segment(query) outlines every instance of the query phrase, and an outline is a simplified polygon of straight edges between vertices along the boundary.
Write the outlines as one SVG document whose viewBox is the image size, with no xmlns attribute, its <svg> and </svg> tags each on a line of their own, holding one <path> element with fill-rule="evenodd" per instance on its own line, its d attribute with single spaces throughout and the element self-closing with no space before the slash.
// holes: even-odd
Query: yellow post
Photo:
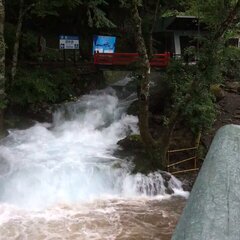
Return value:
<svg viewBox="0 0 240 240">
<path fill-rule="evenodd" d="M 169 173 L 169 166 L 170 162 L 169 157 L 169 151 L 167 151 L 167 160 L 168 164 L 167 162 L 167 169 Z"/>
</svg>

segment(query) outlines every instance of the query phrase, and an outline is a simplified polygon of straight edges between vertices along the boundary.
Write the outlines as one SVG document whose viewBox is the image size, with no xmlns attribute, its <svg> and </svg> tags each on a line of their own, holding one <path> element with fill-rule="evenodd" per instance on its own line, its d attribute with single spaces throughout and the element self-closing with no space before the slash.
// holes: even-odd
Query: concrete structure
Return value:
<svg viewBox="0 0 240 240">
<path fill-rule="evenodd" d="M 155 48 L 160 52 L 168 51 L 176 55 L 181 55 L 186 47 L 188 47 L 192 45 L 195 46 L 197 45 L 195 38 L 201 33 L 201 35 L 204 31 L 204 26 L 200 25 L 197 17 L 193 16 L 173 16 L 169 17 L 161 18 L 157 23 L 154 30 L 153 36 L 155 40 Z"/>
<path fill-rule="evenodd" d="M 193 46 L 197 46 L 196 37 L 201 34 L 205 34 L 204 25 L 199 23 L 197 16 L 172 16 L 170 17 L 164 17 L 159 20 L 155 26 L 153 36 L 155 40 L 154 45 L 158 52 L 163 52 L 168 51 L 176 55 L 181 55 L 186 47 Z"/>
<path fill-rule="evenodd" d="M 170 52 L 174 55 L 179 56 L 183 54 L 185 48 L 192 46 L 197 47 L 198 43 L 197 42 L 197 38 L 204 35 L 208 34 L 207 28 L 205 24 L 200 22 L 196 16 L 171 16 L 169 17 L 163 17 L 158 20 L 155 26 L 153 33 L 153 39 L 154 37 L 153 45 L 157 52 Z M 229 44 L 240 48 L 240 36 L 238 33 L 234 38 L 230 39 Z"/>
<path fill-rule="evenodd" d="M 219 130 L 216 135 L 204 162 L 201 170 L 193 188 L 182 215 L 171 240 L 240 240 L 240 126 L 236 125 L 226 125 Z"/>
</svg>

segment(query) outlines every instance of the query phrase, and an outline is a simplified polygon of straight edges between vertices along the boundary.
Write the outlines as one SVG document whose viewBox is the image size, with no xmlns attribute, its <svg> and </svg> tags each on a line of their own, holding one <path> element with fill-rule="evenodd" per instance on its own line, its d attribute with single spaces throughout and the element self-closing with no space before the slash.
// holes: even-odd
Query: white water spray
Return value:
<svg viewBox="0 0 240 240">
<path fill-rule="evenodd" d="M 134 176 L 130 174 L 132 164 L 123 160 L 115 158 L 112 154 L 117 147 L 116 142 L 130 133 L 137 133 L 137 121 L 136 117 L 124 114 L 129 99 L 119 101 L 112 88 L 102 91 L 98 91 L 93 94 L 83 96 L 78 102 L 65 104 L 55 113 L 53 127 L 49 124 L 42 124 L 38 123 L 34 126 L 26 130 L 13 130 L 9 131 L 9 136 L 2 141 L 2 145 L 0 146 L 2 171 L 0 178 L 0 201 L 27 208 L 44 207 L 60 202 L 76 202 L 82 200 L 84 201 L 105 196 L 135 196 L 141 194 L 153 195 L 160 194 L 164 194 L 164 189 L 163 180 L 160 174 L 155 173 L 148 176 L 144 176 L 140 174 Z M 181 185 L 176 179 L 172 178 L 170 182 L 178 189 L 181 189 Z"/>
<path fill-rule="evenodd" d="M 55 112 L 53 124 L 42 124 L 38 123 L 26 130 L 9 130 L 9 135 L 1 140 L 0 151 L 0 222 L 6 222 L 14 211 L 16 215 L 17 209 L 34 210 L 41 210 L 64 204 L 71 205 L 85 203 L 101 199 L 128 199 L 157 195 L 166 196 L 164 182 L 160 173 L 153 173 L 147 176 L 141 174 L 131 175 L 132 162 L 114 157 L 113 153 L 117 148 L 117 142 L 128 134 L 133 133 L 138 133 L 137 118 L 126 114 L 125 110 L 135 95 L 131 95 L 123 100 L 118 99 L 113 88 L 99 91 L 84 96 L 74 103 L 68 103 L 64 105 Z M 182 192 L 181 183 L 172 176 L 169 183 L 176 192 Z M 6 206 L 12 206 L 9 213 Z"/>
</svg>

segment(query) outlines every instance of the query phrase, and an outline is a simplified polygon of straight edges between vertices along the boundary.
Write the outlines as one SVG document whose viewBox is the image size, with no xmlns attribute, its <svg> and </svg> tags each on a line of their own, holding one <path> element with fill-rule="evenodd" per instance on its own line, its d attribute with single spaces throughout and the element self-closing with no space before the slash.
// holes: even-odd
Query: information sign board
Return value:
<svg viewBox="0 0 240 240">
<path fill-rule="evenodd" d="M 77 36 L 61 35 L 59 37 L 59 48 L 62 49 L 79 49 L 79 37 Z"/>
<path fill-rule="evenodd" d="M 95 35 L 93 39 L 93 55 L 95 52 L 102 53 L 113 53 L 115 52 L 116 38 L 115 36 L 103 36 Z"/>
</svg>

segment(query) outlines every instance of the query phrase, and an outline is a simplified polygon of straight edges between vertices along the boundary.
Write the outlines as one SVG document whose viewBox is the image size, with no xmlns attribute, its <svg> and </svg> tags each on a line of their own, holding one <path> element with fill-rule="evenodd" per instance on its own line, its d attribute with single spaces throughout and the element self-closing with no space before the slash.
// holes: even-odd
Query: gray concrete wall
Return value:
<svg viewBox="0 0 240 240">
<path fill-rule="evenodd" d="M 182 215 L 171 240 L 240 240 L 240 126 L 234 125 L 226 125 L 219 130 L 214 138 L 213 142 L 207 155 L 201 170 L 193 188 Z"/>
</svg>

